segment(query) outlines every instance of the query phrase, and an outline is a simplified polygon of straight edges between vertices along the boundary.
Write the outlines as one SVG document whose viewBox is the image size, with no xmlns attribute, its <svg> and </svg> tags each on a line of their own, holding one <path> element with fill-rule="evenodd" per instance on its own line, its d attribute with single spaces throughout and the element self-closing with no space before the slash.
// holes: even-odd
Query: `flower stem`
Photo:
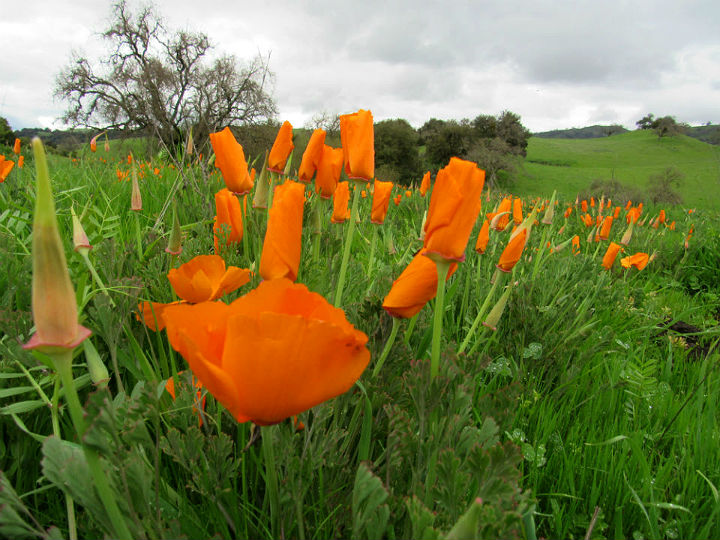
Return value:
<svg viewBox="0 0 720 540">
<path fill-rule="evenodd" d="M 464 352 L 482 319 L 483 319 L 497 288 L 500 281 L 502 281 L 501 276 L 496 275 L 493 281 L 492 286 L 476 316 L 465 338 L 458 349 L 458 354 Z M 496 274 L 504 274 L 504 273 L 496 271 Z"/>
<path fill-rule="evenodd" d="M 350 250 L 354 233 L 358 207 L 358 202 L 360 198 L 360 189 L 354 189 L 350 222 L 348 226 L 343 254 L 334 303 L 334 307 L 340 307 L 347 270 L 348 263 L 350 254 Z"/>
<path fill-rule="evenodd" d="M 60 377 L 56 377 L 55 381 L 51 407 L 51 418 L 53 430 L 53 434 L 59 439 L 61 438 L 60 426 L 58 416 L 58 407 L 60 391 Z M 66 510 L 68 518 L 68 535 L 71 540 L 77 540 L 77 534 L 74 507 L 74 502 L 71 496 L 65 491 L 65 496 Z"/>
<path fill-rule="evenodd" d="M 394 343 L 400 325 L 398 317 L 392 317 L 393 323 L 392 327 L 391 332 L 386 342 L 382 352 L 373 370 L 372 375 L 374 379 L 378 374 L 384 363 Z"/>
<path fill-rule="evenodd" d="M 95 450 L 83 444 L 83 451 L 99 497 L 105 508 L 113 528 L 113 537 L 131 540 L 132 536 L 126 524 L 118 506 L 106 475 L 102 467 L 99 456 Z M 61 378 L 71 418 L 81 444 L 87 427 L 72 375 L 72 350 L 67 350 L 52 355 L 53 362 Z"/>
<path fill-rule="evenodd" d="M 435 260 L 438 277 L 437 290 L 434 315 L 432 345 L 430 370 L 432 380 L 438 375 L 440 354 L 442 335 L 442 325 L 444 313 L 444 307 L 445 285 L 450 266 L 450 261 L 444 260 Z"/>
<path fill-rule="evenodd" d="M 270 508 L 271 526 L 270 530 L 273 538 L 279 538 L 278 524 L 279 514 L 279 504 L 277 474 L 273 438 L 277 426 L 262 426 L 262 444 L 265 463 L 265 477 L 267 492 L 269 498 Z"/>
<path fill-rule="evenodd" d="M 138 257 L 138 262 L 142 263 L 144 257 L 141 239 L 141 233 L 139 217 L 138 212 L 133 212 L 134 216 L 135 228 L 136 242 L 136 246 Z"/>
<path fill-rule="evenodd" d="M 367 271 L 368 276 L 370 275 L 373 267 L 376 246 L 378 230 L 379 225 L 374 225 L 371 240 Z"/>
</svg>

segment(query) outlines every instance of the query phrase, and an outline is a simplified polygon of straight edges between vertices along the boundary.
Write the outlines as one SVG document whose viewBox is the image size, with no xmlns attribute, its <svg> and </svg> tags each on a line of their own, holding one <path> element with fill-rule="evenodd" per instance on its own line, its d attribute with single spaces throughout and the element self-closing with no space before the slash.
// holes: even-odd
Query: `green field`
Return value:
<svg viewBox="0 0 720 540">
<path fill-rule="evenodd" d="M 603 138 L 585 139 L 548 139 L 533 137 L 529 140 L 524 168 L 512 189 L 520 195 L 544 195 L 556 188 L 564 198 L 572 199 L 595 179 L 614 179 L 624 184 L 645 187 L 649 176 L 661 172 L 668 167 L 676 167 L 685 175 L 684 182 L 680 189 L 686 207 L 716 208 L 720 199 L 720 148 L 683 135 L 673 137 L 659 138 L 652 131 L 635 131 Z"/>
</svg>

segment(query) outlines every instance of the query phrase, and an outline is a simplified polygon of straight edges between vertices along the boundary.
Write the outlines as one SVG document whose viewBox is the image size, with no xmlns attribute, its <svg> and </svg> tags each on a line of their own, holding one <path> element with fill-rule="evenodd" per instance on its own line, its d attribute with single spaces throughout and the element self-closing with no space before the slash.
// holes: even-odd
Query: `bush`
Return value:
<svg viewBox="0 0 720 540">
<path fill-rule="evenodd" d="M 604 195 L 606 199 L 611 199 L 617 205 L 624 205 L 630 200 L 636 204 L 641 201 L 645 200 L 647 196 L 644 191 L 636 187 L 626 185 L 614 179 L 601 179 L 599 178 L 592 181 L 588 188 L 579 193 L 579 198 L 587 200 L 592 196 L 596 197 Z"/>
<path fill-rule="evenodd" d="M 666 204 L 673 205 L 683 203 L 683 197 L 672 187 L 680 187 L 685 175 L 674 166 L 666 168 L 663 172 L 650 176 L 648 180 L 648 195 L 651 201 L 655 204 Z"/>
</svg>

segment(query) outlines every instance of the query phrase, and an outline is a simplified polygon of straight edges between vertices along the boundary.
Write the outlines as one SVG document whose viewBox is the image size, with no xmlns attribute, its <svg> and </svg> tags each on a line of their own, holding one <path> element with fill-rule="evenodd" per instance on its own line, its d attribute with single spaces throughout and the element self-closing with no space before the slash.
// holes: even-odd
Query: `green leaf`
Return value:
<svg viewBox="0 0 720 540">
<path fill-rule="evenodd" d="M 353 529 L 352 538 L 380 538 L 384 537 L 390 513 L 389 507 L 385 504 L 388 494 L 380 479 L 372 473 L 365 463 L 361 463 L 358 469 L 353 490 L 352 507 Z"/>
</svg>

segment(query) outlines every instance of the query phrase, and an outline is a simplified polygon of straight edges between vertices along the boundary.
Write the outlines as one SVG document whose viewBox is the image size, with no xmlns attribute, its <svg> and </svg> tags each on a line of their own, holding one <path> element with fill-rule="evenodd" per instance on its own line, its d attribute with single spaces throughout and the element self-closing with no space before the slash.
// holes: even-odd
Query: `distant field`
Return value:
<svg viewBox="0 0 720 540">
<path fill-rule="evenodd" d="M 685 179 L 680 189 L 686 206 L 702 208 L 716 208 L 720 202 L 720 148 L 686 136 L 659 139 L 653 132 L 636 131 L 602 138 L 580 140 L 531 138 L 524 167 L 513 190 L 524 195 L 540 195 L 554 189 L 566 197 L 571 198 L 597 178 L 608 179 L 614 178 L 624 184 L 646 188 L 648 176 L 663 171 L 666 167 L 674 166 L 684 173 Z"/>
</svg>

